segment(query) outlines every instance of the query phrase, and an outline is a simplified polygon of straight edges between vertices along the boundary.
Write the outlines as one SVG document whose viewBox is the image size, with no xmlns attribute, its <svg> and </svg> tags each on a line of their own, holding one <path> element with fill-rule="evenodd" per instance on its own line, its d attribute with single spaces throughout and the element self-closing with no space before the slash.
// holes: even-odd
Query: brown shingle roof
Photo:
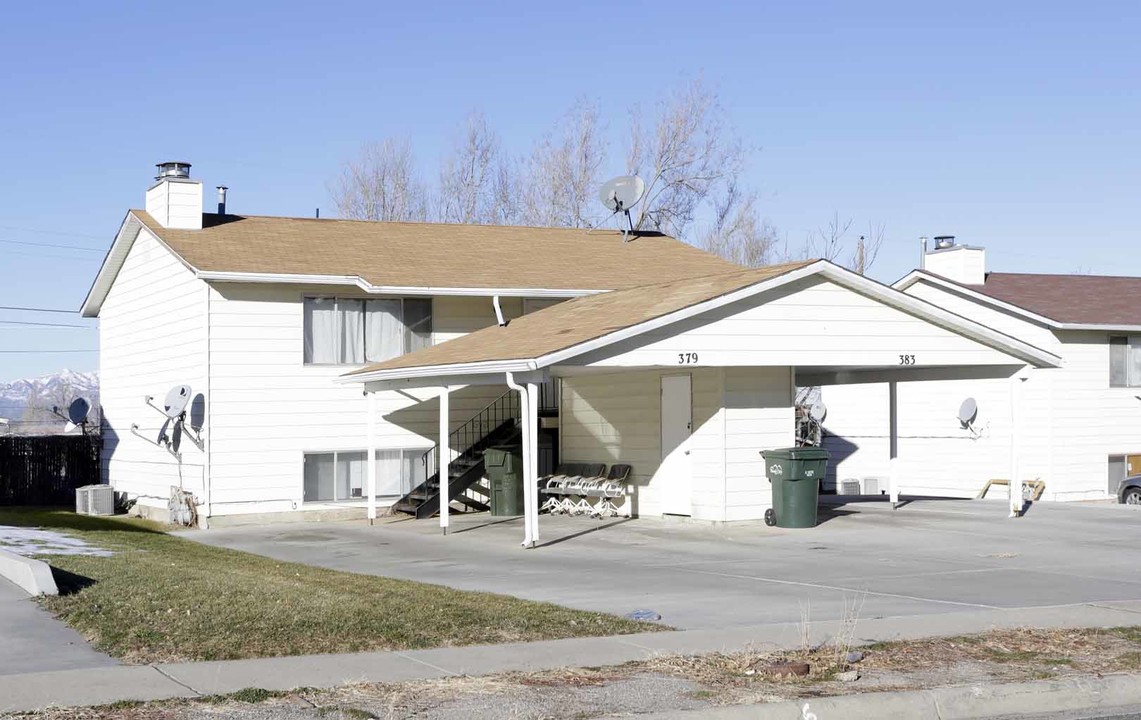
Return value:
<svg viewBox="0 0 1141 720">
<path fill-rule="evenodd" d="M 973 290 L 1061 323 L 1112 325 L 1141 325 L 1141 277 L 1118 277 L 1087 275 L 1068 275 L 988 273 L 984 285 L 967 285 Z"/>
<path fill-rule="evenodd" d="M 408 223 L 204 214 L 203 230 L 173 230 L 164 228 L 142 210 L 131 211 L 171 249 L 197 270 L 248 273 L 358 276 L 374 286 L 455 288 L 513 288 L 606 290 L 729 271 L 740 267 L 678 240 L 656 233 L 639 234 L 623 244 L 621 232 L 599 230 Z"/>
<path fill-rule="evenodd" d="M 515 319 L 504 327 L 494 326 L 406 355 L 362 368 L 346 375 L 354 375 L 384 370 L 469 363 L 533 359 L 574 346 L 764 281 L 806 266 L 818 261 L 798 262 L 673 281 L 573 299 Z"/>
</svg>

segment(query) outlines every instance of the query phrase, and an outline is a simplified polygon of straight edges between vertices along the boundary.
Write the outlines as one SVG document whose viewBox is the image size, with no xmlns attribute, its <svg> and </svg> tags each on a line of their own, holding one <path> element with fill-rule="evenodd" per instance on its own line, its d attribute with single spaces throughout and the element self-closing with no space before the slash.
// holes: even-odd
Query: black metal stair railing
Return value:
<svg viewBox="0 0 1141 720">
<path fill-rule="evenodd" d="M 510 421 L 518 422 L 521 416 L 518 394 L 513 391 L 508 391 L 495 400 L 449 435 L 449 449 L 453 455 L 451 462 L 477 459 L 474 457 L 490 444 L 489 437 L 492 433 Z M 438 443 L 422 455 L 421 461 L 424 467 L 425 491 L 427 496 L 432 495 L 428 486 L 435 476 L 437 479 L 437 491 L 442 486 L 438 484 L 449 480 L 440 476 L 438 459 L 440 447 Z"/>
</svg>

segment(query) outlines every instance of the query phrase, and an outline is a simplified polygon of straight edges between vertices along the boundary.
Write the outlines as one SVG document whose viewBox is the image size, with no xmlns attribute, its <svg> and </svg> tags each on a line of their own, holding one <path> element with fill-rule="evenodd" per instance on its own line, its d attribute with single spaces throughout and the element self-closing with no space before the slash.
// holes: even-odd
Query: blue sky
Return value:
<svg viewBox="0 0 1141 720">
<path fill-rule="evenodd" d="M 409 137 L 429 175 L 469 109 L 481 109 L 512 151 L 525 151 L 579 96 L 596 99 L 612 133 L 611 157 L 620 159 L 630 105 L 650 105 L 665 91 L 698 74 L 718 89 L 728 118 L 755 150 L 746 179 L 763 194 L 765 215 L 795 244 L 837 212 L 863 229 L 869 221 L 885 223 L 887 240 L 872 275 L 890 283 L 916 264 L 918 236 L 954 233 L 963 241 L 986 246 L 993 271 L 1141 274 L 1141 254 L 1133 251 L 1141 220 L 1135 209 L 1141 196 L 1141 5 L 1134 3 L 680 3 L 486 3 L 276 2 L 119 3 L 18 3 L 5 8 L 0 37 L 0 241 L 0 305 L 78 308 L 107 247 L 127 208 L 140 206 L 156 161 L 185 158 L 208 187 L 227 183 L 233 212 L 292 215 L 331 214 L 327 183 L 362 141 L 393 135 Z M 0 327 L 0 351 L 0 365 L 0 380 L 97 365 L 96 354 L 41 351 L 95 349 L 95 329 Z M 69 316 L 0 312 L 0 319 L 85 324 Z M 79 251 L 17 242 L 83 246 Z"/>
</svg>

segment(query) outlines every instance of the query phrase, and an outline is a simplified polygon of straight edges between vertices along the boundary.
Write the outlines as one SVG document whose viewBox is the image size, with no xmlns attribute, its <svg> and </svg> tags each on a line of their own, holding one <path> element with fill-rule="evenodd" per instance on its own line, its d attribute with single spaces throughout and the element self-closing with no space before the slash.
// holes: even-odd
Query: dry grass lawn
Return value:
<svg viewBox="0 0 1141 720">
<path fill-rule="evenodd" d="M 415 582 L 341 572 L 278 561 L 251 554 L 207 546 L 165 534 L 160 526 L 140 520 L 79 516 L 66 511 L 0 508 L 0 525 L 55 529 L 115 553 L 109 557 L 55 555 L 45 558 L 55 567 L 63 595 L 42 600 L 45 606 L 104 652 L 134 663 L 231 659 L 273 656 L 423 648 L 635 633 L 657 630 L 663 626 L 488 593 L 469 592 Z"/>
</svg>

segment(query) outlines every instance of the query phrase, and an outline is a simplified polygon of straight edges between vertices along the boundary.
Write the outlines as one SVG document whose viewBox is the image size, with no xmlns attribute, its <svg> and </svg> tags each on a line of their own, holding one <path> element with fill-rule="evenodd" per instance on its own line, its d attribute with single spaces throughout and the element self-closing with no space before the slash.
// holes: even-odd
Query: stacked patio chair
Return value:
<svg viewBox="0 0 1141 720">
<path fill-rule="evenodd" d="M 554 474 L 539 479 L 539 491 L 548 497 L 540 509 L 554 514 L 585 515 L 598 518 L 611 517 L 619 514 L 618 505 L 613 501 L 626 495 L 626 484 L 631 472 L 631 466 L 624 464 L 616 464 L 605 474 L 606 464 L 568 463 L 559 465 Z"/>
</svg>

